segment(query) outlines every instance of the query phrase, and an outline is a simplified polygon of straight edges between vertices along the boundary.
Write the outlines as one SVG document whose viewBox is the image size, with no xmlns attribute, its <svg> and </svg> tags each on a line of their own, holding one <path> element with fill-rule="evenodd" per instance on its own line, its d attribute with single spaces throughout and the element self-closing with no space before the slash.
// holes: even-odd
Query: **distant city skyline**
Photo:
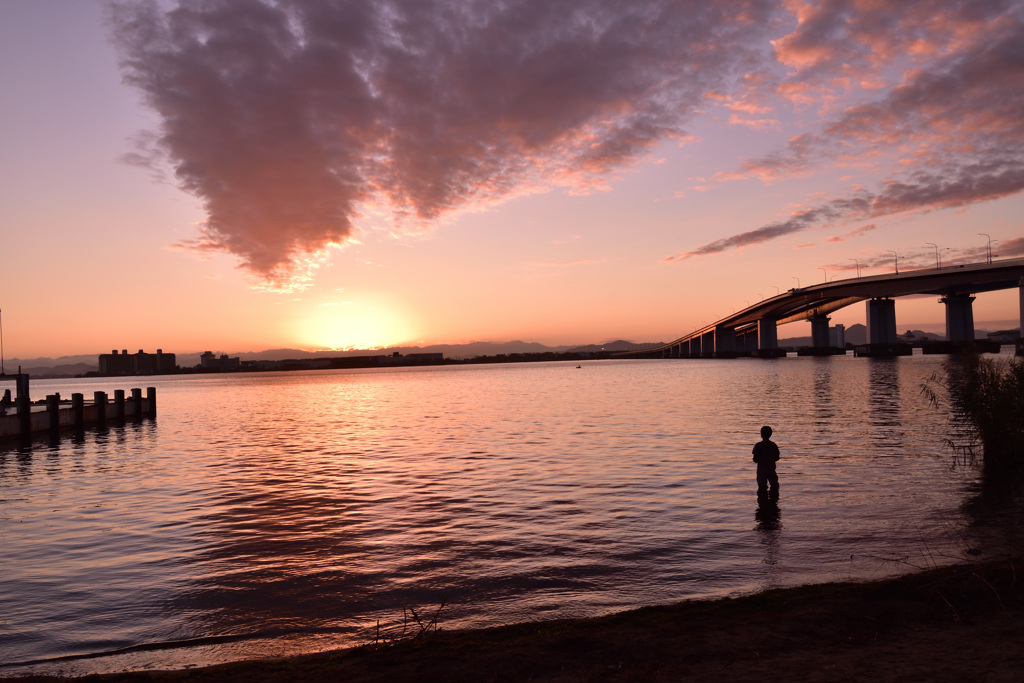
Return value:
<svg viewBox="0 0 1024 683">
<path fill-rule="evenodd" d="M 1024 7 L 1003 3 L 795 3 L 752 0 L 740 11 L 711 3 L 685 12 L 676 2 L 473 3 L 437 0 L 339 4 L 315 2 L 9 2 L 0 4 L 0 83 L 5 93 L 0 185 L 6 284 L 0 291 L 5 356 L 31 358 L 108 353 L 111 349 L 230 352 L 274 348 L 331 349 L 521 340 L 562 347 L 611 340 L 668 341 L 780 291 L 829 279 L 1024 256 Z M 973 314 L 977 328 L 1017 327 L 1019 290 L 978 295 Z M 934 296 L 897 300 L 897 328 L 942 332 L 944 311 Z M 832 314 L 833 324 L 865 323 L 861 303 Z M 779 337 L 805 336 L 810 328 L 801 323 L 780 327 Z"/>
</svg>

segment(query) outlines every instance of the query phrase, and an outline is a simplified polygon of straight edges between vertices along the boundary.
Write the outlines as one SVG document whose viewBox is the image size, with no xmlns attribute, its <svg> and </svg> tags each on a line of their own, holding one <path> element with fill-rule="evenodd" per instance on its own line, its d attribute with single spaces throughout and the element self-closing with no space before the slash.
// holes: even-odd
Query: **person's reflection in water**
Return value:
<svg viewBox="0 0 1024 683">
<path fill-rule="evenodd" d="M 755 512 L 755 519 L 757 522 L 757 529 L 760 531 L 778 531 L 781 527 L 781 515 L 778 503 L 778 497 L 767 492 L 759 492 L 758 497 L 758 507 Z"/>
<path fill-rule="evenodd" d="M 779 568 L 780 540 L 782 533 L 781 515 L 777 498 L 768 494 L 758 494 L 758 506 L 755 512 L 756 528 L 760 543 L 764 550 L 763 564 L 767 567 L 763 580 L 763 589 L 770 589 L 780 585 Z"/>
</svg>

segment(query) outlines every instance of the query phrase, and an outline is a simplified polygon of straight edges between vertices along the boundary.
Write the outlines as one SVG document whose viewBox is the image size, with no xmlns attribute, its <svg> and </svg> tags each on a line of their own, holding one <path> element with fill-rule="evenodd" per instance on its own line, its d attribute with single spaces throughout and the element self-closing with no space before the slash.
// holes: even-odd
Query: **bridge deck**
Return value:
<svg viewBox="0 0 1024 683">
<path fill-rule="evenodd" d="M 866 299 L 891 298 L 919 294 L 932 294 L 943 297 L 965 295 L 1021 287 L 1024 280 L 1024 257 L 981 264 L 968 264 L 890 274 L 861 277 L 797 288 L 760 302 L 648 352 L 658 352 L 703 336 L 722 328 L 731 328 L 742 333 L 756 326 L 761 319 L 770 319 L 780 324 L 806 320 L 825 315 Z"/>
</svg>

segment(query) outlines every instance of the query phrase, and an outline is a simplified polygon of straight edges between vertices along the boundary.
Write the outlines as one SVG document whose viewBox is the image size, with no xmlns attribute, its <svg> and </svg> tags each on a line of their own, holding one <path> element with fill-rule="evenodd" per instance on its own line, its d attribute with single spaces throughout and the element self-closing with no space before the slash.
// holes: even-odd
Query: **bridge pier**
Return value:
<svg viewBox="0 0 1024 683">
<path fill-rule="evenodd" d="M 758 348 L 758 341 L 759 343 L 757 328 L 746 330 L 746 332 L 742 338 L 742 342 L 741 346 L 745 355 L 750 355 L 756 352 Z"/>
<path fill-rule="evenodd" d="M 778 348 L 777 328 L 777 324 L 776 320 L 769 318 L 763 318 L 758 321 L 758 327 L 757 334 L 759 350 L 773 350 Z"/>
<path fill-rule="evenodd" d="M 737 341 L 735 327 L 719 326 L 714 329 L 714 357 L 719 358 L 733 358 L 737 356 Z"/>
<path fill-rule="evenodd" d="M 811 328 L 812 346 L 816 349 L 826 348 L 830 347 L 829 325 L 830 319 L 827 315 L 818 315 L 810 318 Z"/>
<path fill-rule="evenodd" d="M 855 348 L 855 356 L 892 356 L 911 355 L 912 349 L 909 344 L 898 342 L 895 312 L 895 300 L 887 298 L 877 298 L 866 301 L 866 314 L 868 343 Z"/>
<path fill-rule="evenodd" d="M 701 335 L 701 351 L 700 356 L 703 358 L 713 358 L 715 350 L 715 334 L 713 329 Z"/>
<path fill-rule="evenodd" d="M 895 300 L 884 298 L 882 299 L 870 299 L 866 303 L 867 340 L 869 344 L 892 344 L 897 342 L 897 332 L 895 312 Z"/>
<path fill-rule="evenodd" d="M 946 333 L 948 342 L 974 342 L 975 334 L 972 304 L 976 297 L 960 294 L 947 296 L 939 300 L 945 305 Z"/>
<path fill-rule="evenodd" d="M 695 336 L 697 337 L 692 337 L 689 341 L 689 358 L 699 358 L 701 355 L 701 340 L 700 336 Z"/>
<path fill-rule="evenodd" d="M 778 345 L 777 328 L 777 321 L 773 318 L 763 318 L 758 320 L 758 325 L 756 333 L 754 335 L 756 348 L 755 355 L 764 358 L 773 358 L 787 355 L 784 350 L 779 349 Z"/>
<path fill-rule="evenodd" d="M 810 318 L 812 344 L 811 348 L 803 348 L 798 351 L 798 355 L 805 356 L 820 356 L 845 354 L 845 349 L 841 344 L 832 343 L 832 331 L 829 326 L 830 318 L 826 315 L 819 314 Z"/>
</svg>

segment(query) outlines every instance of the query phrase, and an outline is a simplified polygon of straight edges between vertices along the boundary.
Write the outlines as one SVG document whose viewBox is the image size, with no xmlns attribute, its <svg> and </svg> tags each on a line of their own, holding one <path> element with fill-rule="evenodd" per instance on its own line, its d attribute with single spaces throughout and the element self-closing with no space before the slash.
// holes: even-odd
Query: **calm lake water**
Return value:
<svg viewBox="0 0 1024 683">
<path fill-rule="evenodd" d="M 372 641 L 375 628 L 401 624 L 404 607 L 431 614 L 445 600 L 440 626 L 451 629 L 600 614 L 639 606 L 822 581 L 877 578 L 964 559 L 964 551 L 985 545 L 994 525 L 968 509 L 977 473 L 969 468 L 951 469 L 947 416 L 924 398 L 920 386 L 943 366 L 944 357 L 916 356 L 897 359 L 824 358 L 611 361 L 421 368 L 32 382 L 33 396 L 157 386 L 159 417 L 28 449 L 0 451 L 0 675 L 37 671 L 72 674 L 142 668 L 174 668 L 257 656 L 288 654 Z M 750 452 L 761 424 L 771 424 L 782 453 L 778 506 L 758 505 Z"/>
</svg>

